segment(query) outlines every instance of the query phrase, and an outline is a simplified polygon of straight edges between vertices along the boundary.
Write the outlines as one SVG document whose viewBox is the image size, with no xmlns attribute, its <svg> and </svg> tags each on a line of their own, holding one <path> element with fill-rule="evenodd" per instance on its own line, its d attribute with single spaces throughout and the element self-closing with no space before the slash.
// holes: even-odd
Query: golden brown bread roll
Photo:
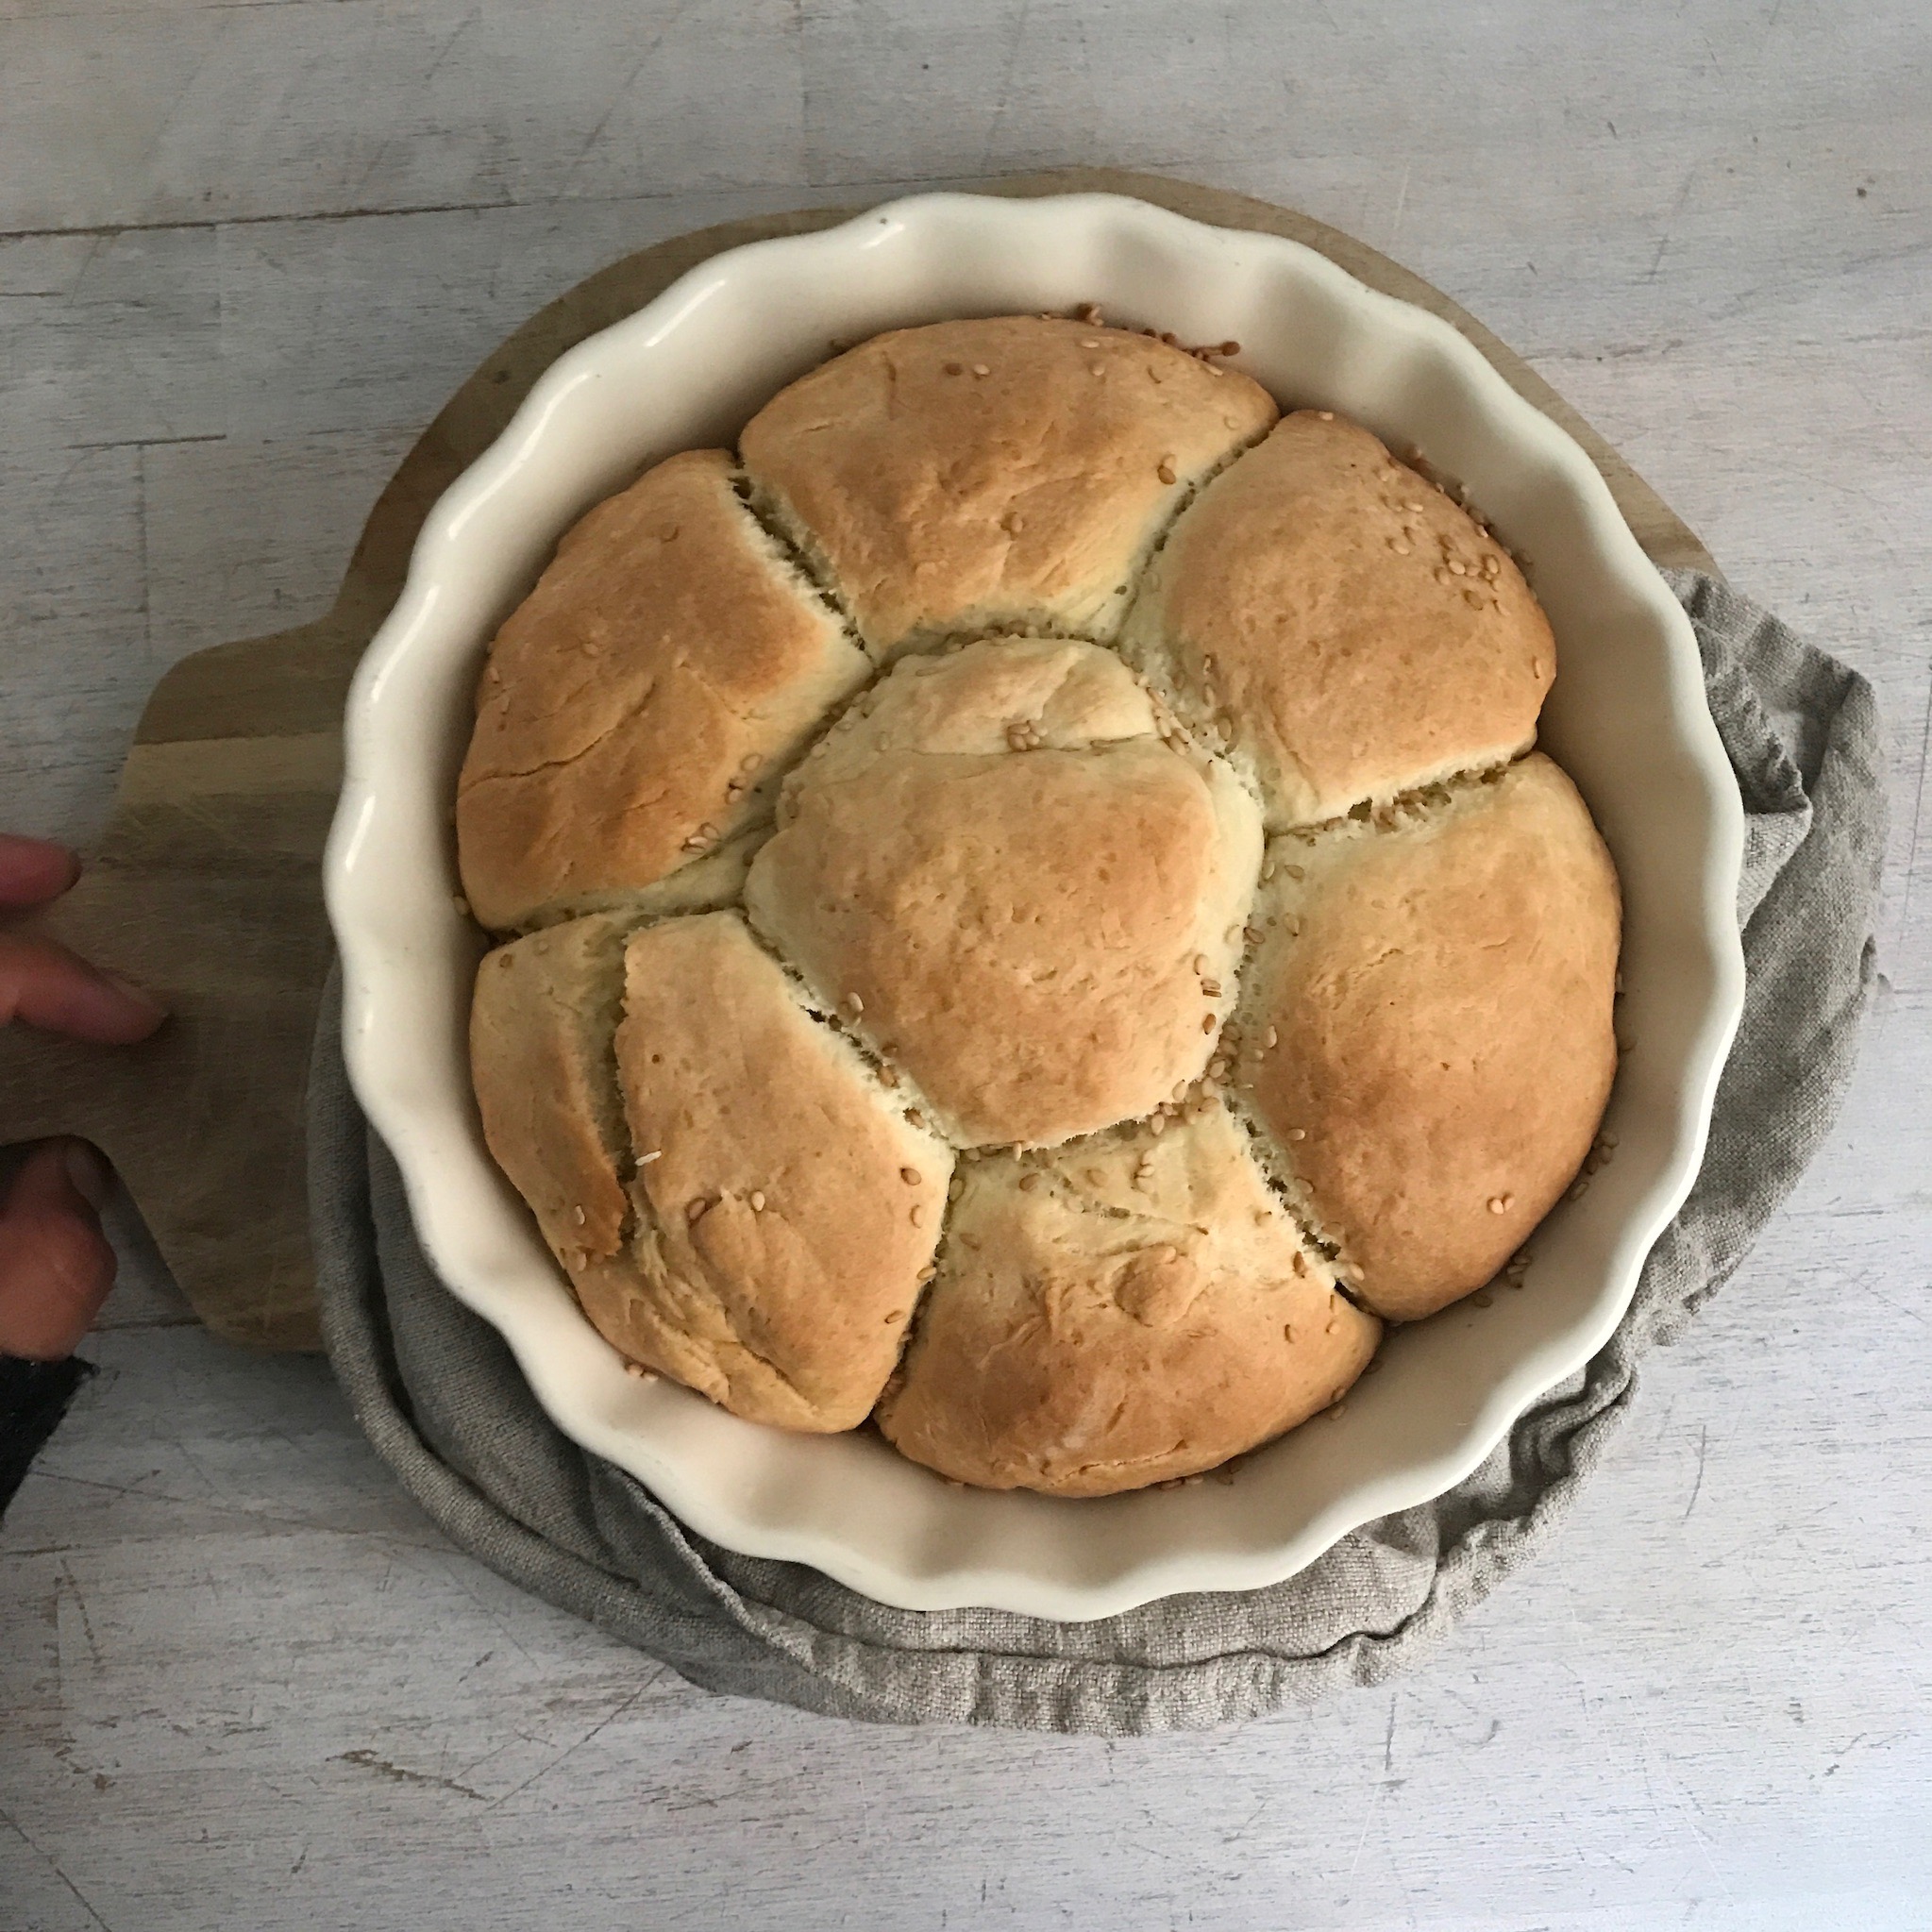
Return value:
<svg viewBox="0 0 1932 1932">
<path fill-rule="evenodd" d="M 1394 460 L 1369 430 L 1322 412 L 1286 416 L 1266 440 L 1211 482 L 1181 518 L 1144 580 L 1122 634 L 1122 648 L 1187 720 L 1220 744 L 1261 788 L 1269 831 L 1336 816 L 1361 799 L 1382 800 L 1459 771 L 1499 764 L 1528 748 L 1555 667 L 1554 638 L 1544 616 L 1510 556 L 1443 493 Z"/>
<path fill-rule="evenodd" d="M 941 1228 L 953 1156 L 944 1142 L 914 1126 L 847 1040 L 808 1014 L 735 912 L 667 920 L 633 933 L 625 949 L 624 1017 L 615 1033 L 617 1071 L 635 1167 L 636 1280 L 620 1294 L 581 1294 L 587 1314 L 621 1352 L 666 1371 L 747 1418 L 818 1432 L 851 1428 L 864 1420 L 892 1368 Z"/>
<path fill-rule="evenodd" d="M 902 1369 L 879 1407 L 880 1428 L 902 1453 L 952 1478 L 992 1488 L 1024 1487 L 1065 1495 L 1102 1495 L 1206 1470 L 1275 1436 L 1340 1398 L 1373 1355 L 1381 1325 L 1336 1293 L 1329 1270 L 1270 1193 L 1239 1129 L 1218 1102 L 1205 1102 L 1159 1135 L 1143 1125 L 1068 1144 L 1045 1156 L 997 1155 L 967 1164 L 938 1266 Z"/>
<path fill-rule="evenodd" d="M 1548 758 L 1536 754 L 1420 812 L 1272 841 L 1257 912 L 1265 938 L 1243 981 L 1240 1078 L 1280 1155 L 1278 1169 L 1317 1231 L 1338 1244 L 1347 1277 L 1369 1305 L 1389 1319 L 1417 1319 L 1488 1281 L 1572 1179 L 1594 1137 L 1617 1067 L 1613 1020 L 1621 901 L 1612 862 L 1574 786 Z"/>
<path fill-rule="evenodd" d="M 1256 809 L 1223 765 L 1165 743 L 1150 699 L 1116 656 L 1089 644 L 1008 637 L 897 664 L 787 780 L 777 832 L 754 860 L 745 899 L 756 927 L 798 966 L 824 1009 L 843 1013 L 873 1049 L 906 1076 L 943 1130 L 961 1145 L 1048 1144 L 1145 1114 L 1202 1070 L 1233 993 L 1241 928 L 1259 862 Z"/>
<path fill-rule="evenodd" d="M 703 450 L 672 457 L 592 511 L 565 535 L 535 589 L 497 632 L 479 685 L 476 724 L 459 783 L 457 829 L 463 891 L 481 924 L 501 931 L 620 903 L 662 911 L 731 898 L 742 878 L 745 851 L 732 838 L 768 815 L 775 780 L 832 704 L 862 682 L 869 667 L 838 618 L 743 506 L 726 453 Z M 680 867 L 710 877 L 679 879 Z"/>
<path fill-rule="evenodd" d="M 782 390 L 744 429 L 741 451 L 761 502 L 836 588 L 875 656 L 964 631 L 1025 628 L 1106 639 L 1113 635 L 1146 555 L 1190 488 L 1276 420 L 1275 403 L 1255 382 L 1145 336 L 1088 324 L 1029 316 L 946 322 L 879 335 Z"/>
<path fill-rule="evenodd" d="M 630 1211 L 621 1177 L 629 1170 L 630 1149 L 613 1073 L 610 1041 L 620 1013 L 625 928 L 610 916 L 589 916 L 526 936 L 489 953 L 479 966 L 472 998 L 469 1035 L 472 1075 L 487 1143 L 494 1157 L 528 1202 L 551 1251 L 573 1270 L 620 1253 Z"/>
</svg>

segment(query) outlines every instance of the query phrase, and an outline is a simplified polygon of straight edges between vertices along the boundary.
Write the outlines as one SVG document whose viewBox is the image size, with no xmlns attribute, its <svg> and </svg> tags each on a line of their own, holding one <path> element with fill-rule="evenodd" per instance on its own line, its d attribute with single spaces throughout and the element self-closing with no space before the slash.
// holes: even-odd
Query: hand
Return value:
<svg viewBox="0 0 1932 1932">
<path fill-rule="evenodd" d="M 100 1227 L 98 1211 L 109 1196 L 109 1173 L 98 1153 L 84 1141 L 65 1138 L 43 1142 L 27 1156 L 0 1202 L 0 1353 L 54 1361 L 70 1354 L 92 1323 L 114 1278 L 116 1258 Z M 0 1025 L 16 1020 L 101 1045 L 144 1040 L 162 1023 L 166 1010 L 143 991 L 92 966 L 55 942 L 0 933 Z M 0 908 L 23 908 L 46 902 L 65 892 L 79 875 L 75 855 L 54 843 L 0 834 Z"/>
</svg>

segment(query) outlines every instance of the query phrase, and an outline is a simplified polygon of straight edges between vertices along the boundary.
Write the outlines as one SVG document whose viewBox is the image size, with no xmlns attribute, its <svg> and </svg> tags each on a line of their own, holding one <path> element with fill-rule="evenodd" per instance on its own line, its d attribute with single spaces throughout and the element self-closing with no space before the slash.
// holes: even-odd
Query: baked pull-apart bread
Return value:
<svg viewBox="0 0 1932 1932">
<path fill-rule="evenodd" d="M 456 810 L 462 892 L 496 944 L 475 984 L 471 1060 L 485 1134 L 591 1321 L 620 1353 L 756 1421 L 825 1432 L 875 1421 L 899 1452 L 957 1482 L 1084 1497 L 1189 1478 L 1266 1442 L 1342 1398 L 1392 1320 L 1419 1319 L 1491 1280 L 1589 1154 L 1613 1076 L 1620 892 L 1608 853 L 1570 780 L 1532 745 L 1556 660 L 1549 626 L 1515 563 L 1483 526 L 1356 425 L 1276 403 L 1219 353 L 1084 321 L 1009 316 L 899 330 L 847 351 L 774 397 L 729 452 L 673 455 L 581 519 L 490 649 Z"/>
</svg>

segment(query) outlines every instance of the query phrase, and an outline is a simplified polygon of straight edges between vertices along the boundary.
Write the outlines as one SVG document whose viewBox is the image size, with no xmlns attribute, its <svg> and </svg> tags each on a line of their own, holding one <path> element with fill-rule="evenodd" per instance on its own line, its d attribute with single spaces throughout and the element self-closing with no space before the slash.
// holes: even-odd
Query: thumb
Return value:
<svg viewBox="0 0 1932 1932">
<path fill-rule="evenodd" d="M 58 1360 L 69 1355 L 91 1326 L 113 1281 L 117 1259 L 100 1226 L 98 1208 L 109 1198 L 109 1173 L 99 1155 L 86 1141 L 65 1138 L 43 1142 L 25 1159 L 0 1204 L 0 1352 L 28 1359 Z"/>
</svg>

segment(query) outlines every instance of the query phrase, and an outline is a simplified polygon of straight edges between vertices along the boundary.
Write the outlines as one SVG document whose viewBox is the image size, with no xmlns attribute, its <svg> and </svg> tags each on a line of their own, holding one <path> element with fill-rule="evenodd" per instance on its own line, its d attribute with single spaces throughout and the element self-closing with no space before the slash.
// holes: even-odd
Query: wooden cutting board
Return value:
<svg viewBox="0 0 1932 1932">
<path fill-rule="evenodd" d="M 342 706 L 353 666 L 398 594 L 420 523 L 440 494 L 496 437 L 538 377 L 564 349 L 639 308 L 709 256 L 751 241 L 827 227 L 856 210 L 820 209 L 712 227 L 648 248 L 597 273 L 538 313 L 497 349 L 457 393 L 406 458 L 371 513 L 331 611 L 298 630 L 206 649 L 171 668 L 149 699 L 122 775 L 110 823 L 80 882 L 65 899 L 25 923 L 160 991 L 175 1016 L 153 1040 L 128 1050 L 86 1049 L 14 1028 L 0 1032 L 0 1145 L 62 1132 L 89 1136 L 113 1160 L 186 1295 L 210 1329 L 234 1340 L 279 1350 L 318 1346 L 305 1203 L 303 1117 L 309 1048 L 331 950 L 319 891 L 319 861 L 340 779 Z M 1317 248 L 1364 282 L 1445 317 L 1473 343 L 1517 391 L 1561 424 L 1594 459 L 1641 545 L 1659 564 L 1714 568 L 1702 544 L 1647 484 L 1520 358 L 1436 289 L 1345 234 L 1286 209 L 1179 181 L 1110 170 L 1079 170 L 983 184 L 981 192 L 1016 196 L 1095 191 L 1131 194 L 1207 223 L 1279 234 Z"/>
</svg>

